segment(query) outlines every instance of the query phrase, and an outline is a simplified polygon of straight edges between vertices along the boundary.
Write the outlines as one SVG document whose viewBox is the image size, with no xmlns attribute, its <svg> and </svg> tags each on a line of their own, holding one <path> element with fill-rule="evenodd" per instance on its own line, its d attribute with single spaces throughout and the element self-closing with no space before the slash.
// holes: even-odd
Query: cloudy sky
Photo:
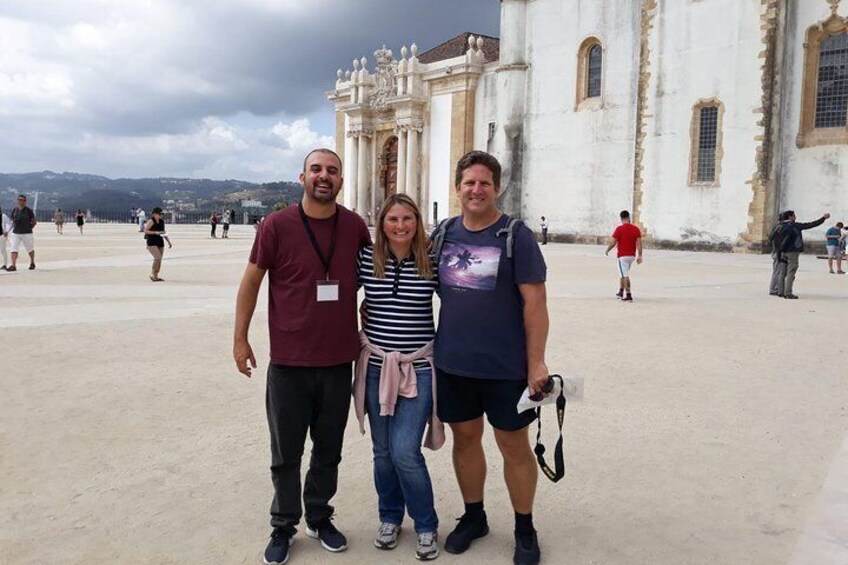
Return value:
<svg viewBox="0 0 848 565">
<path fill-rule="evenodd" d="M 349 68 L 353 58 L 371 54 L 384 43 L 395 51 L 414 40 L 423 51 L 466 31 L 498 36 L 499 1 L 493 0 L 73 0 L 0 0 L 0 172 L 73 171 L 116 177 L 166 176 L 263 181 L 295 179 L 304 151 L 317 145 L 331 145 L 334 125 L 332 109 L 323 92 L 333 88 L 337 68 Z"/>
</svg>

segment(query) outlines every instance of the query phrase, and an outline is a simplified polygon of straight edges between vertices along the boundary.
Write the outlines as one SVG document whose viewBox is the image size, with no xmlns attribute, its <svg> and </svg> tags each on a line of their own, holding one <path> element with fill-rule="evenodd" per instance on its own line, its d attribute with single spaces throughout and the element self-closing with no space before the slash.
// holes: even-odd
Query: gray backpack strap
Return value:
<svg viewBox="0 0 848 565">
<path fill-rule="evenodd" d="M 507 226 L 499 230 L 496 234 L 496 236 L 506 235 L 506 248 L 507 258 L 511 260 L 513 258 L 514 238 L 515 229 L 519 226 L 524 224 L 522 220 L 515 218 L 511 218 L 508 223 Z"/>
<path fill-rule="evenodd" d="M 431 250 L 432 255 L 436 258 L 437 264 L 440 262 L 441 253 L 447 231 L 453 224 L 456 221 L 457 217 L 451 217 L 443 220 L 439 223 L 431 238 L 432 245 Z"/>
</svg>

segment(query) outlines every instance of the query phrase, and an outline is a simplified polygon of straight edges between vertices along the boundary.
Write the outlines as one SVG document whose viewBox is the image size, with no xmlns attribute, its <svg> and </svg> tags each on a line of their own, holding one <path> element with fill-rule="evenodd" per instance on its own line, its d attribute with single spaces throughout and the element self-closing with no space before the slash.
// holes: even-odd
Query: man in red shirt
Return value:
<svg viewBox="0 0 848 565">
<path fill-rule="evenodd" d="M 617 227 L 612 236 L 613 240 L 605 251 L 606 256 L 614 247 L 618 246 L 617 260 L 620 279 L 620 288 L 616 295 L 620 299 L 624 301 L 632 301 L 631 286 L 629 275 L 630 269 L 634 261 L 640 264 L 642 263 L 642 251 L 641 230 L 630 222 L 630 213 L 625 210 L 620 213 L 621 225 Z"/>
<path fill-rule="evenodd" d="M 263 559 L 266 564 L 279 565 L 288 561 L 290 545 L 303 512 L 300 501 L 303 497 L 308 536 L 319 540 L 324 548 L 335 553 L 347 549 L 346 537 L 331 524 L 334 508 L 328 503 L 337 491 L 338 469 L 351 398 L 352 362 L 359 354 L 356 312 L 357 253 L 371 241 L 366 225 L 359 216 L 335 203 L 343 182 L 341 161 L 337 154 L 328 149 L 316 149 L 307 155 L 300 181 L 304 187 L 302 202 L 269 215 L 259 228 L 237 296 L 233 354 L 238 370 L 249 378 L 257 363 L 247 336 L 262 280 L 269 273 L 268 312 L 271 358 L 267 374 L 266 408 L 271 440 L 271 471 L 274 493 L 270 511 L 273 531 Z M 300 468 L 307 432 L 314 445 L 302 493 Z"/>
</svg>

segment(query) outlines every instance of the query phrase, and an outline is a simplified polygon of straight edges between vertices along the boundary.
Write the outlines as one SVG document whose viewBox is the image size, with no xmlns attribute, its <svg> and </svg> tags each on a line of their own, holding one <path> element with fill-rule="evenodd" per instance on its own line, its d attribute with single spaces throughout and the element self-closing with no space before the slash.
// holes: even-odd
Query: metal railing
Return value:
<svg viewBox="0 0 848 565">
<path fill-rule="evenodd" d="M 131 217 L 129 211 L 124 213 L 107 211 L 84 210 L 86 223 L 93 223 L 134 224 L 138 222 L 137 218 Z M 208 224 L 213 211 L 179 212 L 165 210 L 163 214 L 166 222 L 170 224 Z M 265 214 L 256 214 L 245 211 L 235 211 L 231 223 L 235 225 L 242 224 L 251 224 Z M 53 223 L 55 210 L 40 209 L 35 212 L 37 221 L 41 223 Z M 65 224 L 75 224 L 77 211 L 63 211 Z M 219 210 L 219 223 L 223 223 L 222 212 Z M 150 218 L 149 211 L 146 218 Z"/>
</svg>

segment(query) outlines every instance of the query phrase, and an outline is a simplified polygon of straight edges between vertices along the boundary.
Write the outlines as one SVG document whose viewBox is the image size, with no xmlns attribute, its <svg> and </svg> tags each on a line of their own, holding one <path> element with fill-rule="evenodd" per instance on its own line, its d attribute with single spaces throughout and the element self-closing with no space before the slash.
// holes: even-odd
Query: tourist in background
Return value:
<svg viewBox="0 0 848 565">
<path fill-rule="evenodd" d="M 794 280 L 799 266 L 799 257 L 804 250 L 803 231 L 820 226 L 831 216 L 826 212 L 820 219 L 806 223 L 797 222 L 795 212 L 789 209 L 785 213 L 786 223 L 780 231 L 780 246 L 781 254 L 787 262 L 786 275 L 778 280 L 778 295 L 787 299 L 795 299 L 799 297 L 793 293 Z"/>
<path fill-rule="evenodd" d="M 545 216 L 541 216 L 540 226 L 542 237 L 542 245 L 546 245 L 547 243 L 548 228 L 548 224 Z"/>
<path fill-rule="evenodd" d="M 63 227 L 65 220 L 64 214 L 61 209 L 56 209 L 58 210 L 54 213 L 54 217 L 53 219 L 57 229 L 57 233 L 61 235 L 63 234 Z"/>
<path fill-rule="evenodd" d="M 218 213 L 215 211 L 213 211 L 209 219 L 211 227 L 211 237 L 216 239 L 216 231 L 219 220 Z"/>
<path fill-rule="evenodd" d="M 11 265 L 7 270 L 12 271 L 16 271 L 16 264 L 20 246 L 24 246 L 28 251 L 30 259 L 29 271 L 36 268 L 35 261 L 34 240 L 33 229 L 37 223 L 34 212 L 26 205 L 27 199 L 26 195 L 20 194 L 17 200 L 17 208 L 13 209 L 11 216 L 13 227 L 10 239 L 11 249 Z"/>
<path fill-rule="evenodd" d="M 772 296 L 779 296 L 779 281 L 785 278 L 787 262 L 781 251 L 780 247 L 782 240 L 782 232 L 786 223 L 786 212 L 780 212 L 777 218 L 778 222 L 774 227 L 769 237 L 769 241 L 771 245 L 771 254 L 773 262 L 773 268 L 771 277 L 769 294 Z"/>
<path fill-rule="evenodd" d="M 154 282 L 162 282 L 165 280 L 159 277 L 164 250 L 164 245 L 166 241 L 170 250 L 172 245 L 166 234 L 165 224 L 161 208 L 157 207 L 152 210 L 152 218 L 144 225 L 144 231 L 147 249 L 153 258 L 150 280 Z"/>
<path fill-rule="evenodd" d="M 228 238 L 228 233 L 230 225 L 231 219 L 231 210 L 228 209 L 224 211 L 223 218 L 223 227 L 222 238 Z"/>
<path fill-rule="evenodd" d="M 617 245 L 617 262 L 619 275 L 620 287 L 616 295 L 621 301 L 632 301 L 630 271 L 634 261 L 638 264 L 642 264 L 642 254 L 643 250 L 641 238 L 642 234 L 638 227 L 631 223 L 629 211 L 624 210 L 620 212 L 621 225 L 617 227 L 612 235 L 612 241 L 606 250 L 606 256 Z"/>
<path fill-rule="evenodd" d="M 842 232 L 844 225 L 842 222 L 837 222 L 835 225 L 827 230 L 825 235 L 828 267 L 830 274 L 845 274 L 841 267 L 842 263 L 842 254 L 841 243 L 843 239 Z M 832 265 L 836 261 L 837 269 L 835 272 Z"/>
<path fill-rule="evenodd" d="M 144 232 L 144 228 L 147 221 L 146 214 L 143 208 L 138 209 L 137 217 L 139 232 Z"/>
<path fill-rule="evenodd" d="M 0 270 L 6 271 L 8 264 L 7 244 L 13 225 L 9 216 L 0 208 L 0 253 L 2 253 L 2 266 Z"/>
<path fill-rule="evenodd" d="M 358 282 L 365 290 L 365 320 L 360 338 L 363 347 L 357 362 L 354 385 L 354 401 L 356 414 L 363 432 L 366 412 L 369 422 L 374 460 L 374 480 L 377 493 L 380 525 L 373 544 L 378 548 L 388 550 L 396 548 L 405 512 L 413 521 L 417 538 L 416 559 L 429 560 L 438 557 L 438 523 L 431 480 L 421 448 L 426 423 L 431 423 L 426 447 L 437 449 L 444 443 L 444 430 L 434 413 L 433 339 L 435 335 L 432 297 L 438 285 L 435 269 L 427 252 L 427 239 L 419 210 L 414 201 L 404 194 L 393 194 L 384 201 L 378 219 L 375 245 L 361 249 L 358 261 Z"/>
<path fill-rule="evenodd" d="M 78 210 L 75 216 L 76 224 L 78 228 L 80 235 L 83 235 L 83 231 L 85 222 L 85 215 L 81 209 Z"/>
</svg>

